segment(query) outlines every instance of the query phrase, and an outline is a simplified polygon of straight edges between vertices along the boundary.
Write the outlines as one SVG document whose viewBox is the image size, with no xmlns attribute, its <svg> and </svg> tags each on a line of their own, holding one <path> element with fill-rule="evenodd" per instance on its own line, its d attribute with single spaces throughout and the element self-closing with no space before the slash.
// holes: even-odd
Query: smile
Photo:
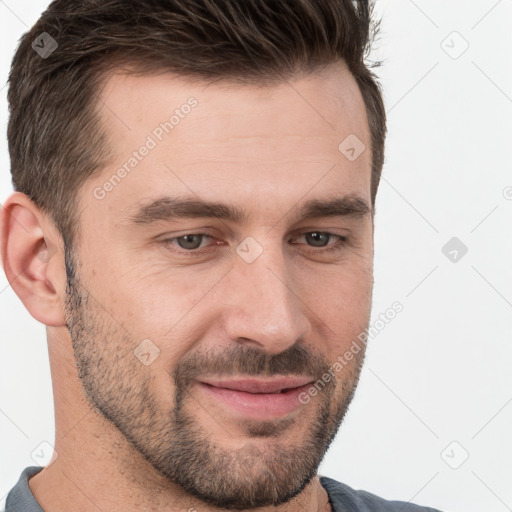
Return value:
<svg viewBox="0 0 512 512">
<path fill-rule="evenodd" d="M 310 377 L 297 377 L 293 376 L 270 379 L 248 379 L 250 378 L 225 380 L 215 379 L 205 379 L 197 383 L 200 390 L 210 398 L 218 402 L 220 406 L 228 409 L 236 414 L 253 419 L 268 420 L 280 418 L 290 414 L 302 406 L 298 398 L 301 392 L 305 391 L 314 380 Z"/>
</svg>

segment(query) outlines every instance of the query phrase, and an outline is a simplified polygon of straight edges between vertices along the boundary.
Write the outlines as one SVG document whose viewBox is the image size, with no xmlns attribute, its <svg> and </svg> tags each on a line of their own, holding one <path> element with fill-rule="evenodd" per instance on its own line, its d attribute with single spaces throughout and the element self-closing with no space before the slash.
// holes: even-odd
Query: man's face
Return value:
<svg viewBox="0 0 512 512">
<path fill-rule="evenodd" d="M 347 409 L 358 379 L 365 348 L 333 372 L 333 366 L 369 324 L 371 306 L 373 241 L 372 213 L 344 215 L 338 203 L 302 219 L 306 205 L 350 198 L 352 206 L 370 205 L 370 140 L 363 101 L 354 79 L 341 65 L 287 84 L 265 87 L 195 83 L 166 74 L 155 77 L 112 76 L 101 94 L 100 110 L 116 154 L 111 163 L 79 190 L 80 236 L 74 249 L 75 265 L 68 277 L 67 323 L 86 396 L 97 412 L 110 421 L 159 473 L 210 504 L 238 509 L 283 503 L 299 493 L 312 478 Z M 231 207 L 192 213 L 190 207 L 173 204 L 176 199 L 205 203 L 221 203 Z M 354 145 L 354 134 L 367 148 L 355 159 L 362 146 Z M 318 379 L 320 391 L 307 393 Z"/>
</svg>

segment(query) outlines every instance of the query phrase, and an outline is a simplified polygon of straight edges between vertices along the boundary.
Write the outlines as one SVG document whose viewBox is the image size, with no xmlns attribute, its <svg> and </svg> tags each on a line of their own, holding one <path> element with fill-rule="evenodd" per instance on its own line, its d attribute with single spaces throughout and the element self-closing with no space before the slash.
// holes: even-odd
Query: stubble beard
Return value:
<svg viewBox="0 0 512 512">
<path fill-rule="evenodd" d="M 331 380 L 305 408 L 316 407 L 315 415 L 309 409 L 308 428 L 295 444 L 287 440 L 286 432 L 296 427 L 295 420 L 285 419 L 271 422 L 243 421 L 239 425 L 246 433 L 247 442 L 239 449 L 231 449 L 220 446 L 211 439 L 211 433 L 200 425 L 191 410 L 198 406 L 189 391 L 190 384 L 201 368 L 224 368 L 260 376 L 262 367 L 266 375 L 302 373 L 322 376 L 330 366 L 324 359 L 303 348 L 295 346 L 288 351 L 273 356 L 241 347 L 221 357 L 213 359 L 197 354 L 190 360 L 179 362 L 173 374 L 175 390 L 173 407 L 164 410 L 152 391 L 150 373 L 133 355 L 134 342 L 91 297 L 81 284 L 73 264 L 67 261 L 68 280 L 66 307 L 66 324 L 70 333 L 79 378 L 91 407 L 105 419 L 113 424 L 126 439 L 153 467 L 159 474 L 181 487 L 189 494 L 212 506 L 234 510 L 243 510 L 286 503 L 300 493 L 317 473 L 318 467 L 341 424 L 354 395 L 364 358 L 364 349 L 354 359 L 355 363 L 344 375 L 341 385 L 336 386 L 337 379 Z"/>
</svg>

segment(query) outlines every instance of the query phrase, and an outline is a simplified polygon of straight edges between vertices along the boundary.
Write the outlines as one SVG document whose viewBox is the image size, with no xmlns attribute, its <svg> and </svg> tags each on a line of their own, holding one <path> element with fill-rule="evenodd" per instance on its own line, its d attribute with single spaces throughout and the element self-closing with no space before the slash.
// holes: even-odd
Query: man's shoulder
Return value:
<svg viewBox="0 0 512 512">
<path fill-rule="evenodd" d="M 433 508 L 425 507 L 402 501 L 389 501 L 363 490 L 356 490 L 345 484 L 324 476 L 320 476 L 320 481 L 323 487 L 328 493 L 332 506 L 332 512 L 433 512 L 441 512 Z"/>
<path fill-rule="evenodd" d="M 0 512 L 43 512 L 43 510 L 33 495 L 28 482 L 30 478 L 43 469 L 41 466 L 29 466 L 23 470 L 17 482 L 7 495 L 4 507 Z"/>
</svg>

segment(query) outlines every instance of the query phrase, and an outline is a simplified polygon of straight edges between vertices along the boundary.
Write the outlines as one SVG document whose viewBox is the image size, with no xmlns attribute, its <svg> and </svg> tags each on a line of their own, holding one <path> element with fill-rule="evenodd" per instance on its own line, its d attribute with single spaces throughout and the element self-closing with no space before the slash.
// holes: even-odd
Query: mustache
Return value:
<svg viewBox="0 0 512 512">
<path fill-rule="evenodd" d="M 215 348 L 203 353 L 195 353 L 178 362 L 173 372 L 174 381 L 177 387 L 182 389 L 191 382 L 201 376 L 214 375 L 233 376 L 237 375 L 254 376 L 295 375 L 302 375 L 311 376 L 315 381 L 328 371 L 330 366 L 323 356 L 317 351 L 304 345 L 295 344 L 284 351 L 277 354 L 270 354 L 262 350 L 252 347 L 247 347 L 240 345 L 233 348 L 225 349 Z"/>
</svg>

